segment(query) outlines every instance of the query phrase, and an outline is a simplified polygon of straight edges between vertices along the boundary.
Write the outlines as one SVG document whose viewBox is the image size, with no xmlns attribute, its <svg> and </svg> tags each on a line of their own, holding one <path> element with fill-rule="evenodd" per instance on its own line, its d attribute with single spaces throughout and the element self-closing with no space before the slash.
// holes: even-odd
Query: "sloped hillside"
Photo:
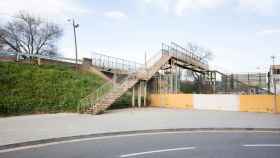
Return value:
<svg viewBox="0 0 280 158">
<path fill-rule="evenodd" d="M 35 65 L 14 63 L 4 62 L 0 62 L 0 116 L 17 115 L 25 114 L 44 113 L 69 112 L 76 112 L 79 100 L 101 85 L 105 82 L 102 78 L 95 74 L 82 72 L 77 72 L 66 66 L 60 65 L 40 65 L 42 66 Z"/>
</svg>

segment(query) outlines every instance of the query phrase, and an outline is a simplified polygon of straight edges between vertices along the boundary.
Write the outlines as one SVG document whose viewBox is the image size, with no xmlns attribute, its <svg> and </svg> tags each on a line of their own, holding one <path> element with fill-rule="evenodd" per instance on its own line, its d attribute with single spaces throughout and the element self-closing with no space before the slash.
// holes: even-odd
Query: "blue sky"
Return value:
<svg viewBox="0 0 280 158">
<path fill-rule="evenodd" d="M 12 15 L 21 10 L 26 10 L 45 17 L 45 19 L 59 23 L 65 30 L 63 38 L 60 40 L 59 45 L 60 50 L 66 57 L 74 57 L 73 38 L 73 34 L 71 24 L 67 23 L 67 18 L 74 18 L 80 25 L 78 32 L 78 44 L 80 56 L 90 56 L 93 51 L 127 59 L 143 62 L 145 51 L 150 56 L 158 52 L 161 46 L 161 42 L 168 42 L 173 41 L 183 45 L 189 41 L 209 49 L 214 53 L 214 58 L 210 63 L 213 67 L 229 72 L 242 72 L 266 70 L 271 62 L 270 55 L 276 55 L 280 59 L 280 46 L 279 42 L 280 38 L 280 9 L 280 4 L 279 0 L 101 0 L 46 0 L 43 2 L 39 0 L 0 0 L 0 13 Z"/>
</svg>

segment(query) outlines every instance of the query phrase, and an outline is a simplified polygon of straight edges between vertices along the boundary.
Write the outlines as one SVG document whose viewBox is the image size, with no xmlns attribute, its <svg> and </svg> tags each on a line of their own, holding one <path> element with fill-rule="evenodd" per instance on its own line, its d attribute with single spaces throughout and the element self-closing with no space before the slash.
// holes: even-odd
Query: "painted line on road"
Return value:
<svg viewBox="0 0 280 158">
<path fill-rule="evenodd" d="M 39 148 L 54 145 L 64 144 L 69 143 L 87 141 L 96 140 L 100 140 L 116 138 L 129 137 L 139 136 L 152 135 L 171 134 L 186 134 L 205 133 L 280 133 L 280 131 L 258 131 L 250 130 L 246 131 L 242 130 L 233 130 L 235 131 L 225 130 L 214 131 L 212 130 L 205 130 L 203 131 L 173 131 L 167 132 L 167 131 L 144 133 L 124 134 L 117 135 L 103 136 L 94 137 L 84 138 L 79 138 L 70 140 L 66 140 L 54 142 L 45 143 L 32 145 L 28 145 L 16 147 L 5 149 L 1 149 L 0 152 L 1 153 L 11 152 L 20 150 L 24 150 L 28 149 Z"/>
<path fill-rule="evenodd" d="M 246 145 L 241 145 L 244 147 L 280 147 L 280 144 L 244 144 Z"/>
<path fill-rule="evenodd" d="M 165 152 L 176 151 L 189 150 L 193 150 L 196 148 L 194 147 L 181 147 L 179 148 L 165 149 L 155 150 L 142 152 L 127 154 L 119 156 L 122 158 L 131 157 L 133 157 L 143 155 L 158 153 Z"/>
</svg>

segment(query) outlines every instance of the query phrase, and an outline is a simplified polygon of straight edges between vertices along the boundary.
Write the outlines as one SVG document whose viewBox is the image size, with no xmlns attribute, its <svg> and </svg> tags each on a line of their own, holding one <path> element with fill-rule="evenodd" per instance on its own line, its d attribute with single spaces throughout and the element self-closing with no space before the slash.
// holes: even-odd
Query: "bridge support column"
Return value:
<svg viewBox="0 0 280 158">
<path fill-rule="evenodd" d="M 178 91 L 178 76 L 177 67 L 175 65 L 174 69 L 175 67 L 175 92 L 177 95 Z"/>
<path fill-rule="evenodd" d="M 113 75 L 113 85 L 115 88 L 117 81 L 117 74 L 115 72 Z"/>
<path fill-rule="evenodd" d="M 41 65 L 41 58 L 39 57 L 37 57 L 37 64 L 40 65 Z"/>
<path fill-rule="evenodd" d="M 212 71 L 210 71 L 210 82 L 212 90 L 212 93 L 216 93 L 216 72 Z"/>
<path fill-rule="evenodd" d="M 132 89 L 132 101 L 131 99 L 132 103 L 132 107 L 135 107 L 135 85 Z"/>
<path fill-rule="evenodd" d="M 161 73 L 159 76 L 159 87 L 158 91 L 159 89 L 159 93 L 160 95 L 162 93 L 161 86 L 162 88 L 161 84 L 162 80 L 161 82 Z"/>
<path fill-rule="evenodd" d="M 147 102 L 147 81 L 144 81 L 144 101 L 143 105 L 144 107 L 148 105 L 146 104 Z"/>
<path fill-rule="evenodd" d="M 142 86 L 141 82 L 142 84 L 141 80 L 138 85 L 138 106 L 140 109 L 141 105 L 141 90 Z"/>
<path fill-rule="evenodd" d="M 181 71 L 180 67 L 178 67 L 178 71 L 177 82 L 177 93 L 179 93 L 181 88 Z"/>
</svg>

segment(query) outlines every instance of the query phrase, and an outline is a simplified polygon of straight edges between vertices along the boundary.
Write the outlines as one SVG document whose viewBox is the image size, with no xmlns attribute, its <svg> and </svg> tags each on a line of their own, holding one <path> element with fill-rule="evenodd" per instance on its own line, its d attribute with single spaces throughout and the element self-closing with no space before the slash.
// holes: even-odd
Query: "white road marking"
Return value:
<svg viewBox="0 0 280 158">
<path fill-rule="evenodd" d="M 241 146 L 248 147 L 280 147 L 280 144 L 246 144 L 244 145 Z"/>
<path fill-rule="evenodd" d="M 164 132 L 145 133 L 127 134 L 120 135 L 106 136 L 97 137 L 89 138 L 85 138 L 70 140 L 62 141 L 58 142 L 54 142 L 42 144 L 25 146 L 21 147 L 17 147 L 13 148 L 0 150 L 0 153 L 12 152 L 13 151 L 24 150 L 34 148 L 39 148 L 54 145 L 64 144 L 69 143 L 87 141 L 96 140 L 100 140 L 116 138 L 129 137 L 139 136 L 152 135 L 172 134 L 186 134 L 205 133 L 280 133 L 279 131 L 250 131 L 238 130 L 234 131 L 226 130 L 215 131 L 211 130 L 206 130 L 204 131 L 174 131 L 170 132 L 162 131 Z"/>
<path fill-rule="evenodd" d="M 142 155 L 157 153 L 165 152 L 174 151 L 190 150 L 194 150 L 196 148 L 194 147 L 183 147 L 179 148 L 165 149 L 158 150 L 148 151 L 144 152 L 134 153 L 122 155 L 120 156 L 121 158 L 132 157 Z"/>
</svg>

